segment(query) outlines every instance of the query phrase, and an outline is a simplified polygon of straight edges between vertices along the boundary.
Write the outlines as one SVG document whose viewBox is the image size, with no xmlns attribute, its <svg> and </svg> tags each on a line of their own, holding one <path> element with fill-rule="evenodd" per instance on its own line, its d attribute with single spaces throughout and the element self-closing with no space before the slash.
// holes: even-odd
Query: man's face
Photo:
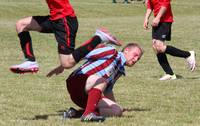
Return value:
<svg viewBox="0 0 200 126">
<path fill-rule="evenodd" d="M 124 55 L 126 59 L 126 65 L 130 67 L 132 66 L 140 59 L 141 55 L 141 50 L 137 47 L 132 47 L 130 48 L 126 48 L 124 51 Z"/>
</svg>

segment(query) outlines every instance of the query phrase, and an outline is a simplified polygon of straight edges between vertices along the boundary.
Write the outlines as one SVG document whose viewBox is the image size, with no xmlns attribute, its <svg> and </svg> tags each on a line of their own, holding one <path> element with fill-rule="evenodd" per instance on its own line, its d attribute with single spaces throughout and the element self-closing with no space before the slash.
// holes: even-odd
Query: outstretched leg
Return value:
<svg viewBox="0 0 200 126">
<path fill-rule="evenodd" d="M 29 31 L 41 31 L 41 27 L 40 26 L 35 19 L 32 18 L 34 17 L 28 17 L 23 19 L 22 19 L 17 22 L 16 25 L 16 31 L 17 31 L 20 42 L 21 48 L 23 52 L 24 56 L 26 60 L 24 63 L 17 65 L 12 66 L 10 69 L 12 72 L 17 73 L 33 72 L 37 72 L 39 70 L 39 66 L 38 65 L 36 61 L 35 63 L 35 57 L 33 52 L 32 43 L 31 37 Z"/>
</svg>

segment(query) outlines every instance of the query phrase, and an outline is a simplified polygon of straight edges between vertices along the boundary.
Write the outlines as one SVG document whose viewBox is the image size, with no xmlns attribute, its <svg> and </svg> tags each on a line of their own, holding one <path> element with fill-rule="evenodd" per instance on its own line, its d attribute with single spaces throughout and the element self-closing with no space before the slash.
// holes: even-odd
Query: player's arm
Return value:
<svg viewBox="0 0 200 126">
<path fill-rule="evenodd" d="M 146 3 L 147 8 L 144 21 L 143 26 L 144 29 L 148 29 L 149 18 L 150 18 L 152 12 L 152 8 L 149 0 L 147 0 L 147 5 Z"/>
<path fill-rule="evenodd" d="M 57 67 L 50 71 L 50 72 L 45 76 L 50 77 L 55 74 L 56 75 L 58 75 L 64 71 L 64 67 L 61 65 Z"/>
<path fill-rule="evenodd" d="M 143 22 L 143 27 L 144 29 L 148 29 L 149 27 L 148 26 L 149 22 L 149 18 L 152 12 L 152 10 L 151 9 L 147 9 L 145 16 L 144 23 Z"/>
<path fill-rule="evenodd" d="M 155 18 L 154 18 L 152 22 L 152 26 L 154 27 L 158 26 L 159 23 L 161 18 L 165 13 L 167 9 L 166 7 L 162 6 L 159 12 Z"/>
</svg>

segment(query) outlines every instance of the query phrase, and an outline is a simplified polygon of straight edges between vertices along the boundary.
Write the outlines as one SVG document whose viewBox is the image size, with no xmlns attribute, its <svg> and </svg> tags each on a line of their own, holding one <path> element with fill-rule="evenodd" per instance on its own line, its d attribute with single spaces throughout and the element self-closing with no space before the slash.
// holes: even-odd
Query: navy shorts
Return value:
<svg viewBox="0 0 200 126">
<path fill-rule="evenodd" d="M 53 21 L 49 20 L 50 16 L 33 16 L 33 19 L 40 25 L 42 29 L 41 32 L 44 33 L 54 33 L 56 39 L 58 43 L 58 50 L 59 54 L 70 54 L 74 51 L 75 45 L 76 34 L 78 30 L 78 22 L 76 17 L 71 17 L 67 16 L 63 18 Z"/>
<path fill-rule="evenodd" d="M 160 22 L 158 26 L 156 27 L 152 27 L 152 39 L 154 39 L 164 41 L 170 41 L 171 39 L 171 27 L 172 23 L 170 22 Z"/>
<path fill-rule="evenodd" d="M 72 101 L 78 106 L 84 109 L 86 108 L 88 96 L 85 91 L 85 87 L 88 76 L 83 74 L 79 75 L 73 75 L 73 72 L 68 78 L 66 81 L 67 89 L 70 95 Z"/>
</svg>

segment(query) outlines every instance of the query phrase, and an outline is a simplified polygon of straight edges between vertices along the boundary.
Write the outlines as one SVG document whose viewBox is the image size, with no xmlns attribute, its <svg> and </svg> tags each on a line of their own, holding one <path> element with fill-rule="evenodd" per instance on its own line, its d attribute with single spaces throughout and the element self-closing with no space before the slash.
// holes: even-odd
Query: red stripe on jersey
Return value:
<svg viewBox="0 0 200 126">
<path fill-rule="evenodd" d="M 102 76 L 104 77 L 102 78 L 108 78 L 110 77 L 106 74 Z"/>
<path fill-rule="evenodd" d="M 116 55 L 117 53 L 118 52 L 114 49 L 110 50 L 94 55 L 93 55 L 89 58 L 92 59 L 96 59 L 110 55 L 114 55 L 112 54 Z"/>
<path fill-rule="evenodd" d="M 113 55 L 113 56 L 109 58 L 115 58 L 117 55 L 117 51 L 114 49 L 110 50 L 94 55 L 90 56 L 89 60 L 90 59 L 95 60 L 109 55 Z M 92 63 L 89 62 L 85 64 L 81 67 L 81 69 L 90 65 Z"/>
<path fill-rule="evenodd" d="M 98 66 L 93 69 L 92 69 L 85 74 L 90 75 L 91 75 L 99 71 L 100 71 L 108 66 L 114 61 L 116 56 L 118 55 L 116 53 L 113 57 L 105 61 L 105 62 Z"/>
</svg>

